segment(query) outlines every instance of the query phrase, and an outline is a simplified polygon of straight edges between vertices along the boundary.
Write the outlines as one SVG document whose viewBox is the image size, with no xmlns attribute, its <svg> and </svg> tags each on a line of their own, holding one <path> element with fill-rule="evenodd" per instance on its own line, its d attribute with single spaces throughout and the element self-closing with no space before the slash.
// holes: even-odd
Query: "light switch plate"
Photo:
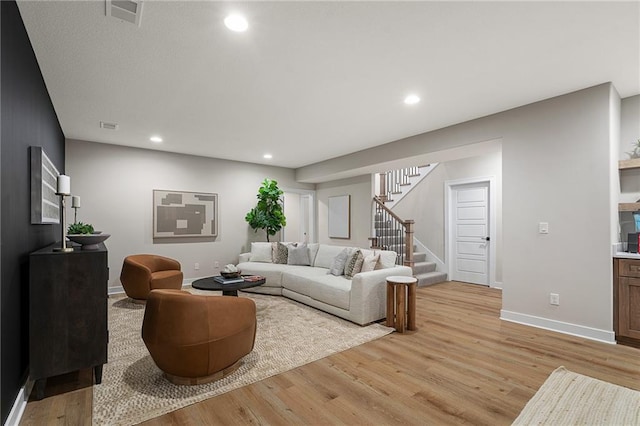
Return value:
<svg viewBox="0 0 640 426">
<path fill-rule="evenodd" d="M 539 233 L 542 234 L 548 234 L 549 232 L 549 226 L 548 222 L 540 222 L 539 225 Z"/>
</svg>

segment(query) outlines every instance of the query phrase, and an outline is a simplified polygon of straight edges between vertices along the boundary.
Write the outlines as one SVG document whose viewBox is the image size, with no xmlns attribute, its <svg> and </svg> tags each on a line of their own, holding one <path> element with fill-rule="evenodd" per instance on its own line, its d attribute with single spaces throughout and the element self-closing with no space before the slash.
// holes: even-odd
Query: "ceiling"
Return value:
<svg viewBox="0 0 640 426">
<path fill-rule="evenodd" d="M 640 2 L 265 2 L 144 1 L 140 26 L 105 15 L 105 1 L 90 1 L 19 1 L 19 7 L 65 137 L 76 139 L 295 168 L 591 86 L 611 81 L 623 98 L 640 93 Z M 250 28 L 242 34 L 229 31 L 222 22 L 230 11 L 245 14 Z M 418 93 L 422 102 L 411 106 L 402 103 L 408 93 Z M 118 130 L 101 129 L 100 122 L 118 123 Z M 158 145 L 148 141 L 151 135 L 160 135 L 164 141 Z M 265 152 L 274 155 L 270 161 L 263 158 Z"/>
</svg>

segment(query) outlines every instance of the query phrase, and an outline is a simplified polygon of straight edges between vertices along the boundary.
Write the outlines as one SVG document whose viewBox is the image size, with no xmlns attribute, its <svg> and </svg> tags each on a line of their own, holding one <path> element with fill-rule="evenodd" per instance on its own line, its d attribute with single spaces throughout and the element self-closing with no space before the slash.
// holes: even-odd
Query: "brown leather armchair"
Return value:
<svg viewBox="0 0 640 426">
<path fill-rule="evenodd" d="M 256 305 L 251 299 L 228 296 L 212 296 L 196 295 L 180 290 L 152 290 L 149 295 L 146 306 L 142 329 L 142 337 L 155 363 L 172 383 L 182 385 L 192 385 L 206 383 L 223 378 L 237 369 L 241 364 L 241 359 L 253 350 L 256 332 Z"/>
<path fill-rule="evenodd" d="M 120 280 L 127 295 L 135 301 L 142 302 L 147 299 L 149 292 L 154 289 L 179 289 L 182 287 L 183 277 L 180 264 L 178 261 L 163 256 L 148 254 L 129 255 L 124 259 Z"/>
</svg>

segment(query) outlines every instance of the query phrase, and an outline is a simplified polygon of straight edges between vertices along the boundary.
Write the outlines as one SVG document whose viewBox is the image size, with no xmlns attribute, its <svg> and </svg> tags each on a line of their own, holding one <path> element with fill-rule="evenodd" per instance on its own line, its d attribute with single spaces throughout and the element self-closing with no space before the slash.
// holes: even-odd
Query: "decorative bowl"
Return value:
<svg viewBox="0 0 640 426">
<path fill-rule="evenodd" d="M 67 235 L 68 239 L 72 241 L 81 245 L 83 250 L 95 250 L 99 249 L 99 244 L 101 243 L 110 237 L 110 234 L 73 234 Z"/>
<path fill-rule="evenodd" d="M 220 274 L 225 278 L 236 278 L 240 276 L 240 271 L 234 272 L 224 272 L 224 271 Z"/>
</svg>

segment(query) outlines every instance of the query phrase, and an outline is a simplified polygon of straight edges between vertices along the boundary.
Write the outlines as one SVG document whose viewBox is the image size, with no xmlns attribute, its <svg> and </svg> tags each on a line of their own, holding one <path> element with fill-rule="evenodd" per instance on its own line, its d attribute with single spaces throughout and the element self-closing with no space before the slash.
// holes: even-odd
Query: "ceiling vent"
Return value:
<svg viewBox="0 0 640 426">
<path fill-rule="evenodd" d="M 101 121 L 100 123 L 100 127 L 104 129 L 113 130 L 118 130 L 118 124 L 114 123 L 109 123 Z"/>
<path fill-rule="evenodd" d="M 115 18 L 135 24 L 135 25 L 140 26 L 141 20 L 141 16 L 143 4 L 143 0 L 106 0 L 106 16 L 111 16 Z"/>
</svg>

